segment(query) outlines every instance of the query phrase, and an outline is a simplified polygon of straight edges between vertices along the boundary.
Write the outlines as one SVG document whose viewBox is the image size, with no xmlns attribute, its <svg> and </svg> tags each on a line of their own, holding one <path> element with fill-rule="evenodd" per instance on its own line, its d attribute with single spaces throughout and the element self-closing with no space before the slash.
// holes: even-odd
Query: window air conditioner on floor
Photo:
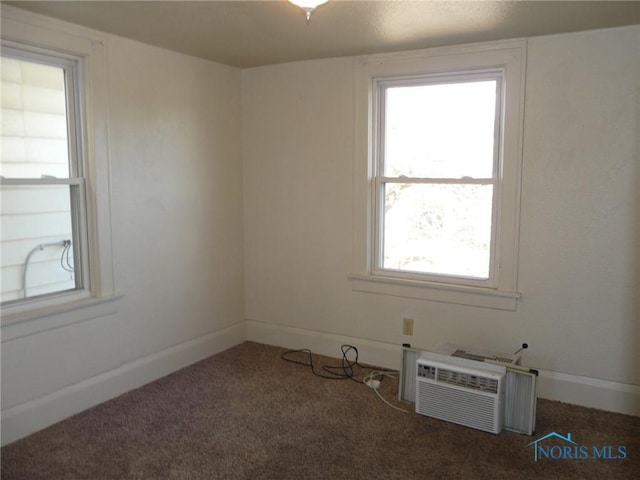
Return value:
<svg viewBox="0 0 640 480">
<path fill-rule="evenodd" d="M 416 403 L 416 412 L 425 415 L 498 434 L 503 429 L 530 435 L 535 432 L 537 371 L 520 365 L 520 356 L 491 352 L 450 344 L 439 344 L 430 351 L 404 346 L 399 389 L 399 399 Z"/>
<path fill-rule="evenodd" d="M 416 402 L 415 407 L 417 413 L 497 434 L 503 430 L 505 398 L 505 382 L 506 370 L 504 366 L 492 365 L 488 368 L 470 368 L 420 357 L 417 362 Z"/>
</svg>

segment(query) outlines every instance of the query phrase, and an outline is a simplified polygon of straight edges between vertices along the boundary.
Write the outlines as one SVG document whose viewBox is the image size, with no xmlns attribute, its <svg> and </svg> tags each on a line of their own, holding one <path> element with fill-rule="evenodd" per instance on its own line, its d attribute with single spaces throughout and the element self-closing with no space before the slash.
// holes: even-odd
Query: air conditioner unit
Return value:
<svg viewBox="0 0 640 480">
<path fill-rule="evenodd" d="M 504 430 L 531 435 L 535 432 L 536 410 L 537 396 L 536 391 L 538 371 L 520 365 L 520 355 L 488 351 L 449 343 L 439 343 L 430 350 L 416 349 L 407 344 L 403 345 L 402 367 L 400 371 L 399 400 L 416 403 L 416 377 L 417 361 L 422 358 L 460 367 L 487 369 L 487 365 L 497 364 L 506 367 L 505 385 Z"/>
<path fill-rule="evenodd" d="M 488 364 L 482 368 L 471 368 L 451 362 L 443 362 L 428 358 L 418 358 L 416 366 L 416 378 L 415 407 L 417 413 L 496 434 L 502 432 L 504 421 L 506 366 Z"/>
</svg>

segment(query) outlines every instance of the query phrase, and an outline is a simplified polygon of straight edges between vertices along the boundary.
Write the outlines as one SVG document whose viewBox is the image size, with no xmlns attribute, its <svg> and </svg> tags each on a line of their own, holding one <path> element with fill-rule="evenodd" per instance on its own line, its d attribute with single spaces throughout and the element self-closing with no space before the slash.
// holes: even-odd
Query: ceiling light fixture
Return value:
<svg viewBox="0 0 640 480">
<path fill-rule="evenodd" d="M 298 6 L 305 11 L 307 21 L 309 21 L 312 13 L 314 9 L 323 4 L 329 0 L 288 0 L 289 2 Z"/>
</svg>

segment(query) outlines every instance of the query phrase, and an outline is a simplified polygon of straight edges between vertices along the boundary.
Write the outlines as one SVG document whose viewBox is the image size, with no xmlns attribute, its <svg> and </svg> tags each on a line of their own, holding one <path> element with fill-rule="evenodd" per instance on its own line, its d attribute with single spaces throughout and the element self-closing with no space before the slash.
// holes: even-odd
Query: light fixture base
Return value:
<svg viewBox="0 0 640 480">
<path fill-rule="evenodd" d="M 304 11 L 307 22 L 309 22 L 312 14 L 315 9 L 319 6 L 323 4 L 328 2 L 330 0 L 287 0 L 291 3 L 299 7 Z"/>
</svg>

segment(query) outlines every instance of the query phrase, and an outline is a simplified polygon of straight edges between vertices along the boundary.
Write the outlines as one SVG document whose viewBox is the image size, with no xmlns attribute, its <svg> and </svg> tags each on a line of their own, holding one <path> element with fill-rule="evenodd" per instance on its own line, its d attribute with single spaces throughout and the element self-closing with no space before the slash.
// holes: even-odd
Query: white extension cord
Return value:
<svg viewBox="0 0 640 480">
<path fill-rule="evenodd" d="M 377 390 L 380 388 L 381 382 L 380 380 L 374 379 L 368 379 L 363 382 L 369 387 L 375 390 Z"/>
<path fill-rule="evenodd" d="M 374 371 L 369 374 L 363 378 L 363 383 L 373 390 L 382 401 L 386 404 L 392 408 L 405 413 L 410 413 L 406 410 L 393 405 L 383 398 L 379 391 L 381 384 L 381 379 L 385 376 L 394 377 L 400 373 L 396 371 Z"/>
</svg>

